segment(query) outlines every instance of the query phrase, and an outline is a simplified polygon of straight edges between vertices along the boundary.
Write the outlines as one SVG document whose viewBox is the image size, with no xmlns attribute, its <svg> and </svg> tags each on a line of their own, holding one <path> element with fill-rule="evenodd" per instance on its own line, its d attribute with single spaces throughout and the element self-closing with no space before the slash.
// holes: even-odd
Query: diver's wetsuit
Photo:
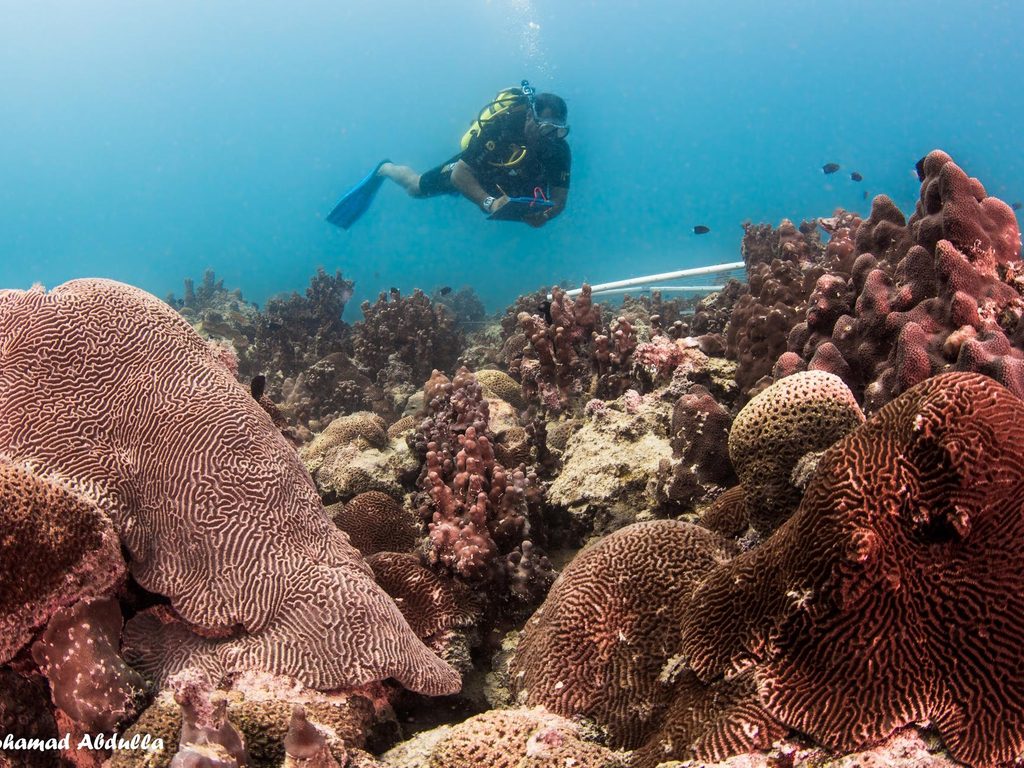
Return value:
<svg viewBox="0 0 1024 768">
<path fill-rule="evenodd" d="M 535 188 L 540 186 L 547 195 L 552 187 L 569 188 L 571 161 L 571 152 L 566 140 L 558 138 L 541 138 L 536 148 L 527 149 L 524 134 L 525 112 L 505 115 L 484 124 L 481 132 L 472 139 L 467 149 L 439 166 L 422 174 L 419 182 L 420 194 L 425 197 L 459 193 L 450 180 L 454 164 L 461 159 L 469 166 L 479 183 L 489 195 L 499 197 L 503 194 L 513 197 L 533 197 Z"/>
</svg>

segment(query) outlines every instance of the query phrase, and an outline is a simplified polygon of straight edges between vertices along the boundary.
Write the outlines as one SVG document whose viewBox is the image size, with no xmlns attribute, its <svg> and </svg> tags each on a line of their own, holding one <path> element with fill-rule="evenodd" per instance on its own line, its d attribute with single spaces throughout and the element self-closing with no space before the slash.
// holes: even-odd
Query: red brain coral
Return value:
<svg viewBox="0 0 1024 768">
<path fill-rule="evenodd" d="M 614 745 L 635 747 L 647 737 L 669 702 L 673 688 L 662 672 L 679 647 L 679 619 L 688 598 L 701 577 L 728 555 L 727 545 L 713 532 L 679 521 L 664 520 L 631 525 L 614 533 L 579 553 L 555 582 L 545 602 L 526 626 L 511 666 L 512 685 L 531 704 L 540 704 L 565 717 L 581 714 L 607 726 Z"/>
<path fill-rule="evenodd" d="M 988 377 L 970 373 L 950 373 L 932 378 L 904 393 L 827 452 L 796 513 L 762 545 L 714 571 L 696 591 L 684 621 L 684 653 L 704 680 L 753 663 L 761 699 L 778 720 L 832 747 L 847 750 L 875 742 L 906 723 L 929 719 L 938 727 L 952 755 L 970 765 L 990 767 L 1018 756 L 1024 745 L 1024 402 Z"/>
<path fill-rule="evenodd" d="M 163 302 L 138 289 L 108 280 L 74 280 L 53 290 L 0 291 L 0 392 L 0 451 L 62 476 L 109 515 L 130 557 L 131 572 L 144 588 L 167 596 L 184 620 L 212 635 L 237 634 L 223 645 L 229 668 L 255 668 L 295 676 L 311 687 L 329 688 L 394 677 L 413 689 L 436 694 L 458 690 L 458 676 L 417 640 L 391 599 L 374 583 L 370 568 L 329 522 L 307 472 L 266 414 L 181 317 Z"/>
<path fill-rule="evenodd" d="M 369 491 L 357 495 L 346 503 L 331 505 L 327 510 L 337 527 L 349 535 L 351 542 L 364 556 L 380 552 L 407 552 L 414 548 L 419 538 L 417 519 L 390 495 L 380 491 Z"/>
</svg>

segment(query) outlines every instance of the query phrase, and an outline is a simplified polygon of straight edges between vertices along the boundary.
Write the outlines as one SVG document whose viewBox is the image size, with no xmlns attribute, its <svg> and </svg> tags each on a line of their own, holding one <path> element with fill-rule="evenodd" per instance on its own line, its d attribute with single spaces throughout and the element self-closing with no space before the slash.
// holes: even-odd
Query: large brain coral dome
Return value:
<svg viewBox="0 0 1024 768">
<path fill-rule="evenodd" d="M 763 544 L 713 571 L 698 587 L 683 622 L 683 649 L 695 672 L 706 681 L 752 664 L 761 699 L 773 716 L 831 748 L 847 750 L 874 743 L 905 724 L 927 719 L 935 724 L 952 756 L 970 765 L 990 767 L 1017 757 L 1024 745 L 1024 401 L 982 374 L 959 372 L 933 377 L 905 392 L 825 453 L 797 511 Z"/>
<path fill-rule="evenodd" d="M 208 637 L 235 635 L 224 643 L 238 652 L 223 655 L 234 665 L 293 675 L 312 687 L 330 688 L 393 677 L 412 689 L 435 694 L 457 690 L 458 676 L 417 640 L 390 598 L 375 584 L 369 566 L 327 518 L 308 474 L 263 410 L 179 315 L 155 297 L 129 286 L 106 280 L 75 280 L 51 290 L 0 291 L 0 452 L 59 477 L 109 516 L 129 556 L 131 572 L 144 588 L 167 597 L 177 614 Z"/>
</svg>

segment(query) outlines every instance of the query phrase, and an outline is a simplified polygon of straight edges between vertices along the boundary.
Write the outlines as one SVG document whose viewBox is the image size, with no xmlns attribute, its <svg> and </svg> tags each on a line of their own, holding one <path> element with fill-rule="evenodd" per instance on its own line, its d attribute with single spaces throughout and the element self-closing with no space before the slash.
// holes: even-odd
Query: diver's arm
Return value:
<svg viewBox="0 0 1024 768">
<path fill-rule="evenodd" d="M 482 208 L 483 203 L 490 195 L 480 184 L 469 165 L 460 159 L 453 167 L 451 175 L 451 182 L 464 196 Z M 507 202 L 508 198 L 504 195 L 493 202 L 489 212 L 494 213 Z"/>
</svg>

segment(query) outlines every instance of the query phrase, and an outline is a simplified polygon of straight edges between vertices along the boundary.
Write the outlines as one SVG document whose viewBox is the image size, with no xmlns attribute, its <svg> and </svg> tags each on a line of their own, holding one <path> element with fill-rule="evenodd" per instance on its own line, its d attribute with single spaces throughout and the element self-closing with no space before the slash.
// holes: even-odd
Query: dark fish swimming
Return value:
<svg viewBox="0 0 1024 768">
<path fill-rule="evenodd" d="M 250 383 L 250 391 L 252 396 L 255 400 L 259 401 L 263 395 L 265 390 L 266 380 L 265 375 L 260 374 L 254 377 L 253 377 Z"/>
<path fill-rule="evenodd" d="M 442 296 L 446 296 L 451 293 L 452 289 L 448 286 L 443 286 L 445 287 L 440 288 L 439 293 Z"/>
<path fill-rule="evenodd" d="M 544 317 L 547 323 L 550 324 L 553 322 L 551 314 L 551 306 L 552 302 L 546 299 L 538 305 L 537 309 Z"/>
<path fill-rule="evenodd" d="M 863 176 L 859 172 L 853 171 L 850 176 L 851 180 L 855 182 L 859 182 L 863 180 Z"/>
<path fill-rule="evenodd" d="M 1021 202 L 1018 201 L 1011 204 L 1011 208 L 1015 211 L 1020 210 L 1022 206 Z"/>
<path fill-rule="evenodd" d="M 923 181 L 925 177 L 924 164 L 927 156 L 923 156 L 915 163 L 915 168 L 917 175 L 919 181 Z"/>
<path fill-rule="evenodd" d="M 834 173 L 839 170 L 841 166 L 836 163 L 828 163 L 824 165 L 823 164 L 822 169 L 823 173 L 827 175 Z"/>
<path fill-rule="evenodd" d="M 698 235 L 709 233 L 711 231 L 709 227 L 702 225 L 697 225 L 693 227 L 693 232 Z"/>
</svg>

